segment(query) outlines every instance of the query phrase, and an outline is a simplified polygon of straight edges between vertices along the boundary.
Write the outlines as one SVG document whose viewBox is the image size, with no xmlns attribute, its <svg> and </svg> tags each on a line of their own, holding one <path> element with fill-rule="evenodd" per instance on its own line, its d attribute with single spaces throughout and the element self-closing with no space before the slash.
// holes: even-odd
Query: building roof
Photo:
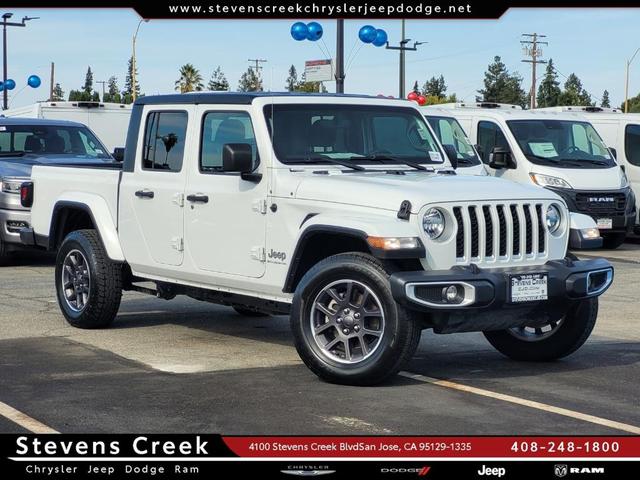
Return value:
<svg viewBox="0 0 640 480">
<path fill-rule="evenodd" d="M 303 97 L 326 98 L 359 98 L 380 99 L 379 97 L 367 95 L 345 94 L 317 93 L 287 92 L 193 92 L 195 93 L 160 95 L 137 97 L 135 104 L 140 105 L 175 104 L 235 104 L 239 105 L 244 104 L 251 104 L 255 98 L 284 97 L 292 97 L 299 98 Z"/>
</svg>

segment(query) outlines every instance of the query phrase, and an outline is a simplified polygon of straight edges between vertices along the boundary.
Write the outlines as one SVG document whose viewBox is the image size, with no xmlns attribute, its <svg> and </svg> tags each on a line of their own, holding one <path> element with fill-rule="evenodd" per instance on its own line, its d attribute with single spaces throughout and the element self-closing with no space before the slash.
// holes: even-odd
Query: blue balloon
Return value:
<svg viewBox="0 0 640 480">
<path fill-rule="evenodd" d="M 374 46 L 379 47 L 386 45 L 388 38 L 387 34 L 384 30 L 380 29 L 379 28 L 376 32 L 376 37 L 372 43 Z"/>
<path fill-rule="evenodd" d="M 27 82 L 30 87 L 34 88 L 38 88 L 41 84 L 41 78 L 36 75 L 31 75 L 30 77 L 29 75 Z"/>
<path fill-rule="evenodd" d="M 294 40 L 299 41 L 307 39 L 308 29 L 307 25 L 302 22 L 297 22 L 292 25 L 291 30 L 291 35 Z"/>
<path fill-rule="evenodd" d="M 3 91 L 4 90 L 4 86 L 3 82 L 0 82 L 0 91 Z"/>
<path fill-rule="evenodd" d="M 14 80 L 12 79 L 7 79 L 4 86 L 7 90 L 12 90 L 15 88 L 16 84 Z"/>
<path fill-rule="evenodd" d="M 362 42 L 367 43 L 372 43 L 376 38 L 377 34 L 377 30 L 373 26 L 369 25 L 364 25 L 366 26 L 361 27 L 359 31 L 359 38 Z"/>
<path fill-rule="evenodd" d="M 316 41 L 322 38 L 323 33 L 323 29 L 321 25 L 317 22 L 311 22 L 306 25 L 307 29 L 307 34 L 306 38 L 311 41 Z"/>
</svg>

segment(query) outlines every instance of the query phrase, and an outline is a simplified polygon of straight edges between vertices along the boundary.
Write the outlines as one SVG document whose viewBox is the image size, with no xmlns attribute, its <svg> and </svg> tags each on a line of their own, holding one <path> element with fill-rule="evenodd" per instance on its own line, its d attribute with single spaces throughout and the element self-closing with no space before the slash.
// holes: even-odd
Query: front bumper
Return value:
<svg viewBox="0 0 640 480">
<path fill-rule="evenodd" d="M 0 209 L 0 237 L 2 241 L 8 244 L 14 244 L 17 246 L 21 246 L 20 230 L 30 226 L 30 211 L 26 210 L 18 210 Z"/>
<path fill-rule="evenodd" d="M 413 311 L 425 313 L 438 333 L 449 333 L 455 331 L 475 331 L 505 329 L 560 318 L 577 300 L 599 296 L 607 290 L 613 281 L 613 267 L 606 259 L 574 260 L 568 259 L 550 261 L 543 265 L 500 269 L 481 269 L 474 265 L 467 267 L 455 267 L 446 271 L 425 271 L 399 272 L 391 275 L 390 280 L 392 293 L 396 301 Z M 538 274 L 547 273 L 547 300 L 515 303 L 511 301 L 511 275 Z M 465 292 L 453 303 L 447 303 L 444 297 L 443 290 L 452 285 Z"/>
</svg>

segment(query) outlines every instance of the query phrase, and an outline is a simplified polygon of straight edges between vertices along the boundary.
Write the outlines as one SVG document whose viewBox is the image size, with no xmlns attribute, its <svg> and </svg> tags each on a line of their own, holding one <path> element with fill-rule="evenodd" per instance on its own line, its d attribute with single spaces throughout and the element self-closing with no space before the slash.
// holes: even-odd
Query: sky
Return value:
<svg viewBox="0 0 640 480">
<path fill-rule="evenodd" d="M 553 58 L 562 82 L 571 73 L 576 73 L 594 99 L 599 100 L 605 88 L 609 91 L 612 105 L 619 106 L 623 99 L 626 61 L 640 45 L 640 9 L 510 9 L 500 20 L 409 20 L 406 27 L 408 39 L 427 42 L 415 52 L 407 52 L 406 77 L 407 91 L 417 79 L 420 85 L 431 76 L 444 74 L 449 94 L 456 93 L 459 99 L 472 101 L 483 83 L 484 73 L 494 56 L 499 55 L 510 70 L 519 72 L 524 79 L 523 87 L 528 92 L 531 82 L 530 64 L 522 63 L 521 34 L 535 32 L 547 35 L 543 59 Z M 335 20 L 318 20 L 324 27 L 322 42 L 295 42 L 288 33 L 293 20 L 152 20 L 141 25 L 137 40 L 138 81 L 146 95 L 173 92 L 180 65 L 191 62 L 199 69 L 206 83 L 216 67 L 220 64 L 234 90 L 251 57 L 265 59 L 263 72 L 265 90 L 282 91 L 291 63 L 302 73 L 305 61 L 333 56 L 335 51 Z M 17 84 L 10 96 L 10 107 L 22 106 L 48 98 L 50 62 L 55 62 L 55 79 L 66 93 L 83 85 L 87 67 L 91 66 L 96 81 L 116 76 L 122 89 L 132 46 L 132 37 L 140 18 L 132 9 L 12 9 L 15 21 L 26 15 L 42 18 L 29 22 L 26 28 L 8 29 L 9 75 Z M 347 60 L 345 93 L 398 95 L 398 53 L 359 42 L 357 32 L 362 25 L 369 23 L 386 31 L 392 44 L 400 40 L 400 20 L 346 20 L 345 25 L 345 53 Z M 630 96 L 640 94 L 640 53 L 631 67 Z M 42 86 L 36 90 L 26 86 L 27 77 L 32 74 L 42 77 Z M 335 82 L 326 82 L 327 89 L 335 92 Z M 93 84 L 101 92 L 101 85 Z"/>
</svg>

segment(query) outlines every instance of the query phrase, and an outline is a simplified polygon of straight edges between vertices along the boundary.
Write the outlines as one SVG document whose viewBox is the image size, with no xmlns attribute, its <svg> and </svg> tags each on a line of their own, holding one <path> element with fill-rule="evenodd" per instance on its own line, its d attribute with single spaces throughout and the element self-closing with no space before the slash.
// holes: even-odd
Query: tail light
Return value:
<svg viewBox="0 0 640 480">
<path fill-rule="evenodd" d="M 31 208 L 33 204 L 34 192 L 34 186 L 33 182 L 24 182 L 21 186 L 20 191 L 21 205 L 26 208 Z"/>
</svg>

